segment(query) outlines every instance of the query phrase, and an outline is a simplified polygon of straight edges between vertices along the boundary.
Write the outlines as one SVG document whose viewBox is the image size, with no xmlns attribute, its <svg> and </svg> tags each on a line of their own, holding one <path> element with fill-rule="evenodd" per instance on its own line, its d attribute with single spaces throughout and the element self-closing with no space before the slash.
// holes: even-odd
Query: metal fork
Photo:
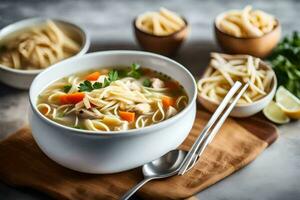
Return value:
<svg viewBox="0 0 300 200">
<path fill-rule="evenodd" d="M 201 133 L 196 140 L 183 161 L 180 167 L 179 166 L 179 170 L 178 175 L 182 175 L 188 171 L 193 167 L 208 145 L 213 139 L 218 132 L 220 128 L 223 124 L 230 113 L 240 98 L 247 89 L 249 85 L 249 82 L 243 86 L 243 87 L 240 91 L 231 102 L 230 101 L 236 93 L 241 86 L 242 85 L 240 82 L 236 82 L 227 94 L 208 122 Z M 231 105 L 227 106 L 229 104 Z M 226 110 L 224 109 L 227 108 Z"/>
</svg>

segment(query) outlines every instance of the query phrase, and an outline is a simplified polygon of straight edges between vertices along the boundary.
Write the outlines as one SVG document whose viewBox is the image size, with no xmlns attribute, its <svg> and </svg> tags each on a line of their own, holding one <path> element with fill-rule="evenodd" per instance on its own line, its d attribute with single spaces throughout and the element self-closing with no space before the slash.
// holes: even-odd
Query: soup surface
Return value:
<svg viewBox="0 0 300 200">
<path fill-rule="evenodd" d="M 38 110 L 48 118 L 58 123 L 66 126 L 94 131 L 117 131 L 140 128 L 161 122 L 175 115 L 187 106 L 188 102 L 188 97 L 184 89 L 179 83 L 168 76 L 159 72 L 143 67 L 141 67 L 137 64 L 132 64 L 132 66 L 124 68 L 103 68 L 91 71 L 87 71 L 69 76 L 61 79 L 53 83 L 40 94 L 37 104 Z"/>
</svg>

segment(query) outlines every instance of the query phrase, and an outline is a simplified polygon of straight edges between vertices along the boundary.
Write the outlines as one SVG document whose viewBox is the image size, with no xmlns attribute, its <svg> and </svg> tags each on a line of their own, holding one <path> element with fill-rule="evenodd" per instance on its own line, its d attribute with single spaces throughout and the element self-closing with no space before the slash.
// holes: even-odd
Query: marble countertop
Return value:
<svg viewBox="0 0 300 200">
<path fill-rule="evenodd" d="M 213 19 L 219 13 L 230 8 L 240 8 L 246 5 L 246 2 L 237 0 L 225 1 L 209 0 L 205 1 L 189 0 L 184 1 L 176 0 L 156 0 L 148 1 L 134 0 L 112 1 L 88 0 L 83 1 L 71 0 L 17 0 L 11 1 L 0 0 L 0 28 L 15 21 L 30 17 L 42 16 L 60 18 L 78 23 L 86 28 L 92 39 L 92 46 L 90 51 L 117 49 L 139 49 L 134 40 L 131 24 L 133 17 L 147 10 L 153 10 L 163 6 L 176 11 L 186 16 L 191 26 L 191 32 L 187 41 L 174 59 L 185 65 L 195 76 L 199 76 L 209 61 L 209 52 L 214 51 L 219 51 L 214 41 L 213 28 Z M 252 163 L 243 169 L 196 195 L 201 199 L 236 200 L 247 200 L 254 199 L 275 200 L 288 199 L 293 200 L 300 199 L 300 122 L 294 122 L 279 127 L 280 138 Z M 27 91 L 13 89 L 0 83 L 0 139 L 5 138 L 10 133 L 21 127 L 26 121 L 26 113 L 28 108 Z M 274 14 L 279 18 L 283 28 L 283 34 L 290 33 L 300 27 L 300 1 L 286 0 L 261 1 L 251 1 L 254 6 Z M 0 182 L 0 199 L 11 200 L 19 199 L 29 200 L 52 199 L 45 195 L 29 189 L 17 189 L 6 185 Z"/>
</svg>

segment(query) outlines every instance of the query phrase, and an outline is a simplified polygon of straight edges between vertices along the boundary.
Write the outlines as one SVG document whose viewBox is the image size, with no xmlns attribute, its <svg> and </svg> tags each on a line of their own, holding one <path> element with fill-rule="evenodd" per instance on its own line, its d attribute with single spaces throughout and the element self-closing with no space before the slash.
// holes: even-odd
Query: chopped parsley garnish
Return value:
<svg viewBox="0 0 300 200">
<path fill-rule="evenodd" d="M 72 85 L 65 85 L 63 89 L 64 92 L 67 93 L 69 92 L 72 87 Z"/>
<path fill-rule="evenodd" d="M 109 81 L 112 82 L 117 80 L 118 78 L 118 71 L 114 70 L 110 71 L 109 70 L 108 77 Z"/>
<path fill-rule="evenodd" d="M 140 65 L 135 63 L 134 62 L 131 66 L 131 68 L 129 72 L 128 71 L 127 76 L 132 77 L 136 79 L 139 79 L 140 78 L 142 74 L 140 70 Z"/>
<path fill-rule="evenodd" d="M 102 88 L 102 84 L 99 82 L 95 82 L 93 85 L 93 89 L 98 89 Z"/>
<path fill-rule="evenodd" d="M 102 86 L 102 87 L 106 87 L 110 85 L 110 81 L 106 78 L 105 78 L 103 83 Z"/>
<path fill-rule="evenodd" d="M 92 83 L 90 81 L 86 80 L 82 83 L 80 83 L 79 87 L 78 87 L 80 92 L 85 92 L 83 91 L 90 92 L 94 89 Z"/>
<path fill-rule="evenodd" d="M 120 79 L 126 77 L 127 77 L 127 70 L 125 69 L 118 69 L 118 75 Z"/>
<path fill-rule="evenodd" d="M 108 73 L 108 78 L 105 78 L 103 83 L 97 82 L 96 81 L 93 85 L 90 81 L 86 80 L 82 83 L 81 82 L 78 88 L 80 92 L 90 92 L 95 89 L 100 89 L 108 86 L 112 83 L 111 82 L 118 80 L 118 72 L 115 70 L 113 70 Z"/>
<path fill-rule="evenodd" d="M 151 85 L 151 83 L 150 78 L 149 80 L 148 78 L 143 81 L 143 86 L 148 87 L 152 86 Z"/>
</svg>

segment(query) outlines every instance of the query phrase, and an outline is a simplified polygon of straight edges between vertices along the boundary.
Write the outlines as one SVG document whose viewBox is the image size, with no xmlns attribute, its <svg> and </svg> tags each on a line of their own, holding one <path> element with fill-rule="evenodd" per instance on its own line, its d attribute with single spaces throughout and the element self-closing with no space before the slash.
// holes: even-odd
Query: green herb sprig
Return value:
<svg viewBox="0 0 300 200">
<path fill-rule="evenodd" d="M 67 93 L 69 92 L 72 87 L 72 85 L 65 85 L 63 89 L 64 92 Z"/>
<path fill-rule="evenodd" d="M 151 85 L 151 83 L 150 79 L 146 78 L 143 82 L 143 86 L 148 87 L 152 86 Z"/>
<path fill-rule="evenodd" d="M 278 85 L 282 85 L 292 93 L 300 99 L 300 36 L 298 32 L 294 32 L 292 36 L 286 36 L 278 45 L 274 50 L 269 59 L 271 62 L 277 78 L 278 80 Z"/>
<path fill-rule="evenodd" d="M 132 77 L 136 79 L 139 79 L 142 75 L 141 71 L 140 70 L 140 65 L 135 63 L 134 62 L 131 66 L 131 68 L 129 72 L 128 71 L 127 76 Z"/>
<path fill-rule="evenodd" d="M 78 88 L 80 92 L 90 92 L 94 90 L 95 89 L 100 89 L 109 86 L 112 82 L 117 80 L 119 79 L 118 72 L 119 71 L 113 70 L 108 73 L 108 77 L 104 79 L 104 83 L 96 82 L 92 84 L 90 81 L 86 80 L 82 83 L 81 82 Z"/>
</svg>

